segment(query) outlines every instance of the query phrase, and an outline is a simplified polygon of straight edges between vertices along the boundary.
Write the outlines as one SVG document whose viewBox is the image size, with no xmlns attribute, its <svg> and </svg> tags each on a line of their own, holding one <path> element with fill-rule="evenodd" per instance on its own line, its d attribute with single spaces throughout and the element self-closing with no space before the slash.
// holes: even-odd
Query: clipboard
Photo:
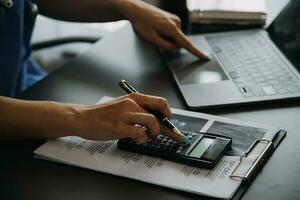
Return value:
<svg viewBox="0 0 300 200">
<path fill-rule="evenodd" d="M 101 150 L 100 155 L 106 154 L 106 156 L 97 156 L 93 150 L 93 157 L 87 155 L 86 149 L 90 149 L 92 147 L 97 150 L 94 143 L 82 143 L 85 139 L 75 138 L 71 137 L 56 141 L 50 141 L 38 148 L 34 153 L 40 158 L 72 165 L 110 174 L 124 177 L 157 185 L 164 186 L 161 182 L 157 183 L 152 179 L 141 179 L 132 172 L 132 167 L 145 168 L 145 160 L 133 161 L 133 164 L 124 167 L 124 162 L 132 161 L 132 159 L 136 157 L 131 157 L 121 152 Z M 199 128 L 207 126 L 204 132 L 208 131 L 212 125 L 207 121 L 211 120 L 211 122 L 218 121 L 230 124 L 235 124 L 243 126 L 262 128 L 268 130 L 272 130 L 272 137 L 265 137 L 262 139 L 264 137 L 256 137 L 257 139 L 247 144 L 248 150 L 242 149 L 247 152 L 241 157 L 235 156 L 234 160 L 235 164 L 226 175 L 226 178 L 229 179 L 229 173 L 238 168 L 239 158 L 242 163 L 244 157 L 250 156 L 245 161 L 247 162 L 238 169 L 236 174 L 243 175 L 239 177 L 234 177 L 232 173 L 232 178 L 239 178 L 241 179 L 230 194 L 233 195 L 230 199 L 236 200 L 241 198 L 252 182 L 275 150 L 286 135 L 286 131 L 277 129 L 267 126 L 256 126 L 254 122 L 253 125 L 240 123 L 237 121 L 215 116 L 187 111 L 174 109 L 174 114 L 185 116 L 190 116 L 196 120 L 198 127 L 190 127 L 199 130 Z M 219 199 L 218 197 L 208 196 L 204 196 L 208 193 L 204 193 L 196 189 L 192 191 L 186 188 L 187 181 L 180 184 L 168 186 L 168 182 L 164 182 L 166 187 L 172 189 L 181 190 L 192 195 L 197 195 L 197 198 L 202 199 Z M 157 172 L 148 172 L 149 177 L 156 176 L 163 181 L 166 179 Z M 104 165 L 87 165 L 87 163 L 94 163 L 93 160 L 96 160 L 96 163 L 107 163 Z M 108 145 L 104 145 L 106 150 L 112 145 L 116 145 L 115 142 L 108 142 Z M 80 148 L 72 152 L 69 147 L 75 148 L 78 144 Z M 168 163 L 166 163 L 164 170 L 168 170 Z M 204 122 L 199 124 L 199 119 L 204 119 Z M 264 140 L 267 138 L 273 138 L 272 141 Z M 179 173 L 180 178 L 186 174 Z M 200 182 L 194 181 L 194 185 Z M 192 180 L 199 180 L 196 177 Z M 267 145 L 257 145 L 263 143 Z M 114 166 L 113 171 L 111 166 Z M 210 187 L 214 190 L 213 186 Z M 101 149 L 103 146 L 101 143 Z M 116 146 L 112 148 L 117 148 Z"/>
<path fill-rule="evenodd" d="M 234 171 L 230 174 L 231 178 L 235 178 L 242 179 L 242 183 L 239 188 L 231 199 L 232 200 L 238 200 L 242 197 L 249 187 L 255 178 L 264 166 L 273 153 L 277 148 L 281 142 L 285 137 L 287 133 L 287 131 L 283 130 L 279 130 L 272 140 L 273 141 L 267 140 L 256 140 L 253 144 L 248 150 L 248 151 L 244 153 L 241 157 L 240 162 L 243 162 L 243 158 L 247 157 L 248 154 L 253 150 L 256 145 L 260 143 L 264 143 L 267 144 L 265 148 L 255 161 L 254 163 L 244 176 L 238 176 L 234 175 Z M 237 167 L 238 168 L 239 164 Z"/>
</svg>

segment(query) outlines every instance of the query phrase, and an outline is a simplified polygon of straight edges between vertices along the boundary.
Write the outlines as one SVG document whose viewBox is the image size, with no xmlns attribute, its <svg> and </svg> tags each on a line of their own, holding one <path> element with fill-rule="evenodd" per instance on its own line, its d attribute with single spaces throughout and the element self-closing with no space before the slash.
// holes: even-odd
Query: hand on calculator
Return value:
<svg viewBox="0 0 300 200">
<path fill-rule="evenodd" d="M 169 118 L 171 116 L 171 112 L 168 103 L 164 98 L 153 96 L 136 93 L 132 93 L 118 98 L 106 103 L 92 106 L 78 106 L 77 109 L 79 114 L 80 122 L 78 123 L 79 127 L 77 130 L 78 136 L 89 139 L 98 140 L 108 140 L 126 138 L 131 138 L 139 144 L 146 143 L 149 138 L 155 137 L 162 132 L 169 137 L 174 138 L 172 131 L 166 128 L 162 125 L 159 122 L 153 115 L 146 111 L 146 109 L 151 109 L 159 111 Z M 142 126 L 134 126 L 137 124 Z M 148 128 L 146 130 L 143 126 Z"/>
</svg>

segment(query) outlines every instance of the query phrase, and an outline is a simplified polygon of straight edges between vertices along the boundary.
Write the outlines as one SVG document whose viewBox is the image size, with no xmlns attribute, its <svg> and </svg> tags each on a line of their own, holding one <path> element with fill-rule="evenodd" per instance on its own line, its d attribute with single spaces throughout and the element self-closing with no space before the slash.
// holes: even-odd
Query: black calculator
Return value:
<svg viewBox="0 0 300 200">
<path fill-rule="evenodd" d="M 231 147 L 232 139 L 229 137 L 216 134 L 185 131 L 181 132 L 191 140 L 191 144 L 187 146 L 183 146 L 168 137 L 161 134 L 154 139 L 149 139 L 147 143 L 138 145 L 133 140 L 128 138 L 118 140 L 118 148 L 148 155 L 162 158 L 182 163 L 199 167 L 209 168 L 213 168 L 223 156 L 226 151 Z"/>
</svg>

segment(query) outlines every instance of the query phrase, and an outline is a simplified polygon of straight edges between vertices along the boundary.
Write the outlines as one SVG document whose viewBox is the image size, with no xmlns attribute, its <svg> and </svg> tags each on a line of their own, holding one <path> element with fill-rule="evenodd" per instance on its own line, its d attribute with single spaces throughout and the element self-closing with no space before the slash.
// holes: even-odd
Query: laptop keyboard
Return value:
<svg viewBox="0 0 300 200">
<path fill-rule="evenodd" d="M 243 96 L 247 98 L 273 95 L 292 94 L 300 92 L 300 82 L 288 65 L 278 55 L 278 54 L 259 32 L 253 31 L 254 32 L 218 34 L 217 36 L 206 36 L 206 38 L 216 55 L 223 64 L 229 75 L 236 85 Z"/>
</svg>

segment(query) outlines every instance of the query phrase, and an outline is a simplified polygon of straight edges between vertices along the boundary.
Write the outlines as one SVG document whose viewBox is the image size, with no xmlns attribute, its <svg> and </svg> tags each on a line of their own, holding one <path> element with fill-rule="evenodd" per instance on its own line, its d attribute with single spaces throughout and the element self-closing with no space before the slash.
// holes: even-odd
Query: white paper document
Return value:
<svg viewBox="0 0 300 200">
<path fill-rule="evenodd" d="M 252 0 L 248 1 L 238 0 L 187 0 L 187 7 L 191 14 L 191 18 L 192 22 L 196 23 L 211 24 L 215 23 L 220 24 L 264 24 L 266 19 L 267 11 L 266 7 L 265 0 Z"/>
<path fill-rule="evenodd" d="M 248 148 L 247 142 L 251 145 L 251 141 L 257 139 L 256 137 L 269 140 L 273 138 L 277 131 L 277 129 L 268 126 L 250 123 L 204 114 L 175 109 L 172 109 L 173 115 L 177 116 L 175 122 L 180 127 L 185 126 L 190 122 L 195 124 L 190 125 L 191 129 L 198 129 L 204 132 L 214 130 L 224 131 L 225 133 L 238 135 L 243 127 L 247 137 L 244 143 L 242 137 L 238 136 L 233 145 L 233 150 L 228 155 L 224 156 L 215 168 L 211 170 L 194 167 L 162 159 L 130 152 L 118 149 L 117 145 L 117 141 L 95 141 L 87 140 L 77 137 L 65 137 L 49 141 L 40 147 L 34 152 L 38 158 L 46 159 L 93 170 L 133 179 L 166 187 L 180 190 L 197 194 L 226 199 L 231 198 L 242 182 L 238 179 L 233 179 L 228 176 L 234 169 L 236 173 L 242 175 L 249 169 L 262 150 L 263 152 L 263 147 L 256 149 L 246 162 L 240 164 L 241 170 L 235 170 L 240 160 L 240 155 L 244 149 Z M 102 102 L 108 100 L 108 98 L 103 98 Z M 257 132 L 257 136 L 252 136 Z M 187 118 L 187 122 L 183 121 Z"/>
<path fill-rule="evenodd" d="M 235 0 L 187 0 L 187 5 L 190 10 L 196 10 L 215 11 L 219 11 L 238 12 L 266 12 L 266 9 L 265 0 L 253 0 L 249 1 Z"/>
</svg>

